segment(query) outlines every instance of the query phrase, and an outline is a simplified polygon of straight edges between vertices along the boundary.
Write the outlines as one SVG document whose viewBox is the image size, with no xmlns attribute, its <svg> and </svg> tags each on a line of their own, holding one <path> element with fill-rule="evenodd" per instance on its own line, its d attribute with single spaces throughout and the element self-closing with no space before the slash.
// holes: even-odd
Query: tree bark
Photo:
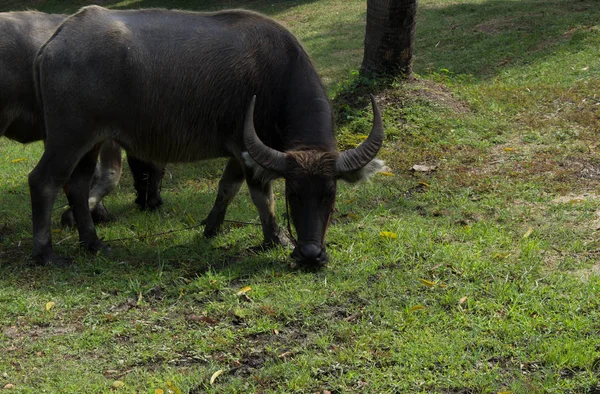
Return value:
<svg viewBox="0 0 600 394">
<path fill-rule="evenodd" d="M 415 21 L 417 5 L 417 0 L 367 0 L 367 18 L 363 60 L 361 68 L 361 75 L 379 75 L 402 76 L 407 79 L 412 76 L 412 62 L 414 46 L 415 26 Z"/>
</svg>

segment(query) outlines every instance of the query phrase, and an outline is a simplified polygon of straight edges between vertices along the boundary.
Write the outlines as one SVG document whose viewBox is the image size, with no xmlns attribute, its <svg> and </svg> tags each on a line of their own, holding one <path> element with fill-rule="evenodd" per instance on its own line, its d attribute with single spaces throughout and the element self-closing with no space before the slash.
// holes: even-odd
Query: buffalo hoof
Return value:
<svg viewBox="0 0 600 394">
<path fill-rule="evenodd" d="M 68 267 L 74 264 L 75 260 L 69 257 L 55 255 L 55 254 L 44 256 L 33 256 L 33 260 L 35 264 L 43 266 L 52 266 L 61 268 L 62 267 Z"/>
<path fill-rule="evenodd" d="M 282 246 L 286 248 L 290 249 L 294 247 L 294 243 L 290 237 L 283 231 L 279 230 L 271 239 L 264 239 L 263 245 L 267 248 L 271 248 L 277 246 Z"/>
<path fill-rule="evenodd" d="M 139 206 L 141 210 L 153 211 L 161 207 L 163 203 L 162 197 L 158 196 L 149 196 L 151 197 L 145 195 L 136 197 L 135 203 Z"/>
<path fill-rule="evenodd" d="M 100 224 L 113 222 L 116 220 L 115 216 L 109 213 L 104 206 L 99 204 L 95 209 L 91 211 L 92 219 L 95 224 Z M 61 226 L 64 228 L 72 228 L 76 227 L 76 223 L 71 208 L 69 208 L 61 215 Z"/>
<path fill-rule="evenodd" d="M 84 242 L 82 242 L 82 246 L 84 247 L 90 252 L 96 255 L 100 255 L 99 254 L 107 256 L 111 254 L 111 248 L 103 242 L 98 239 L 88 243 Z"/>
<path fill-rule="evenodd" d="M 73 213 L 70 207 L 68 209 L 64 211 L 61 217 L 61 226 L 64 228 L 72 228 L 76 226 L 76 224 Z"/>
<path fill-rule="evenodd" d="M 211 215 L 210 214 L 207 218 L 201 221 L 201 225 L 202 225 L 206 226 L 203 233 L 206 238 L 214 238 L 219 232 L 221 225 L 216 223 L 219 220 L 211 219 Z"/>
<path fill-rule="evenodd" d="M 115 222 L 116 218 L 115 216 L 109 213 L 102 203 L 100 203 L 96 205 L 96 206 L 91 212 L 93 222 L 96 224 Z"/>
<path fill-rule="evenodd" d="M 203 234 L 206 238 L 213 238 L 217 236 L 218 232 L 218 230 L 217 229 L 205 227 L 205 231 L 204 229 Z M 203 222 L 200 223 L 203 224 L 207 224 Z"/>
</svg>

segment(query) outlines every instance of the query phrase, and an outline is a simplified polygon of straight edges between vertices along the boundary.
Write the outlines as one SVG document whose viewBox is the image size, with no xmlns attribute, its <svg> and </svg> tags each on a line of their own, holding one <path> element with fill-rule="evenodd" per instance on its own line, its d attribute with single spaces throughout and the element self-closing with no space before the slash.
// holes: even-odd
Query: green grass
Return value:
<svg viewBox="0 0 600 394">
<path fill-rule="evenodd" d="M 111 7 L 163 6 L 169 8 L 214 9 L 220 6 L 252 8 L 270 14 L 297 34 L 315 61 L 334 102 L 339 145 L 343 149 L 354 146 L 369 129 L 371 116 L 366 93 L 376 92 L 384 115 L 386 142 L 381 154 L 394 173 L 357 186 L 340 185 L 337 207 L 327 239 L 331 260 L 328 268 L 316 273 L 289 270 L 284 249 L 254 254 L 247 250 L 261 241 L 260 227 L 229 222 L 225 232 L 213 240 L 204 240 L 199 222 L 209 213 L 224 161 L 169 166 L 163 185 L 164 207 L 157 213 L 141 213 L 134 207 L 132 181 L 126 170 L 118 190 L 106 200 L 107 206 L 119 221 L 98 229 L 114 250 L 110 259 L 90 256 L 78 248 L 76 232 L 58 228 L 64 197 L 60 197 L 53 215 L 58 252 L 76 257 L 73 268 L 37 267 L 27 263 L 31 246 L 30 211 L 26 176 L 41 155 L 42 144 L 22 145 L 0 139 L 0 318 L 0 388 L 10 384 L 21 393 L 60 392 L 202 393 L 263 392 L 547 393 L 600 393 L 600 277 L 598 229 L 600 225 L 600 154 L 598 138 L 600 115 L 600 10 L 595 1 L 423 0 L 419 2 L 414 83 L 360 81 L 356 72 L 362 59 L 365 0 L 265 1 L 104 1 Z M 86 2 L 24 2 L 7 0 L 0 10 L 30 7 L 51 12 L 72 12 Z M 257 223 L 257 214 L 244 187 L 228 213 L 228 219 Z M 415 163 L 438 166 L 434 172 L 417 173 L 410 170 Z M 252 287 L 245 297 L 236 295 L 246 285 Z M 224 372 L 210 385 L 210 377 L 220 369 Z M 276 210 L 281 214 L 286 210 L 279 197 Z"/>
</svg>

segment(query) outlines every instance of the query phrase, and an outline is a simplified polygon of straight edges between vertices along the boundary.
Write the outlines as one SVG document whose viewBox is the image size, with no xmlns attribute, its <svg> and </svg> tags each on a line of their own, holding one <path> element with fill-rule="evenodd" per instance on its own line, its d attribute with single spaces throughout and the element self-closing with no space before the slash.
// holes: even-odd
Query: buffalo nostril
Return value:
<svg viewBox="0 0 600 394">
<path fill-rule="evenodd" d="M 316 259 L 320 256 L 322 251 L 320 247 L 314 244 L 309 244 L 301 246 L 300 251 L 302 258 L 307 259 Z"/>
</svg>

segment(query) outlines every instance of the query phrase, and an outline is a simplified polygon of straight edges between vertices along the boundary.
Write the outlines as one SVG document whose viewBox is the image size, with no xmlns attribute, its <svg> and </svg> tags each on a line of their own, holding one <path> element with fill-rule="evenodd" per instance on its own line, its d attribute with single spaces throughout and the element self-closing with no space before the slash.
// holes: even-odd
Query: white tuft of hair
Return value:
<svg viewBox="0 0 600 394">
<path fill-rule="evenodd" d="M 378 159 L 374 159 L 363 167 L 353 172 L 345 173 L 340 176 L 342 180 L 350 183 L 354 183 L 365 180 L 369 178 L 376 173 L 382 171 L 386 168 L 383 160 Z"/>
</svg>

